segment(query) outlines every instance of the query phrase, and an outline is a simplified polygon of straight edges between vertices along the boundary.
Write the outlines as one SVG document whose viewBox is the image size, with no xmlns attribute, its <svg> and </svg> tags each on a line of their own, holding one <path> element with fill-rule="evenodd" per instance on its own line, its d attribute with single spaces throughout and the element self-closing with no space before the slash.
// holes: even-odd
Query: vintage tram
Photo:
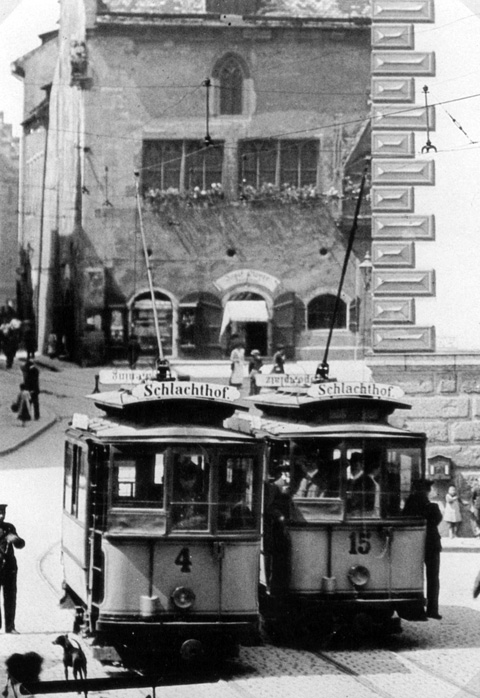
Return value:
<svg viewBox="0 0 480 698">
<path fill-rule="evenodd" d="M 262 414 L 234 415 L 229 425 L 263 440 L 265 449 L 262 564 L 260 591 L 260 608 L 268 628 L 277 635 L 289 635 L 295 631 L 326 635 L 342 628 L 362 634 L 380 630 L 393 631 L 400 629 L 400 619 L 425 620 L 424 571 L 425 521 L 403 514 L 405 502 L 419 480 L 425 477 L 425 435 L 390 426 L 388 418 L 396 408 L 409 409 L 398 387 L 362 382 L 341 382 L 327 379 L 308 386 L 284 387 L 251 398 Z"/>
<path fill-rule="evenodd" d="M 185 659 L 195 659 L 208 646 L 216 657 L 235 648 L 236 643 L 255 636 L 258 628 L 258 586 L 260 537 L 261 481 L 259 443 L 254 437 L 224 428 L 222 422 L 236 410 L 238 391 L 230 386 L 184 381 L 152 379 L 132 387 L 89 395 L 104 414 L 95 418 L 76 414 L 66 433 L 62 549 L 65 590 L 84 613 L 86 626 L 100 644 L 115 647 L 122 657 L 164 649 Z"/>
</svg>

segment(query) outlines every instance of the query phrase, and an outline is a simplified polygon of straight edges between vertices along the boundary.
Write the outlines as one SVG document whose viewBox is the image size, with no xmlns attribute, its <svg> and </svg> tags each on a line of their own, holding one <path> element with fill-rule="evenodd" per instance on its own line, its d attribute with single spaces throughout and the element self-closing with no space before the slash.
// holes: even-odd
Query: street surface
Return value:
<svg viewBox="0 0 480 698">
<path fill-rule="evenodd" d="M 194 685 L 182 685 L 182 677 L 178 677 L 178 685 L 156 688 L 157 697 L 174 698 L 188 696 L 215 698 L 244 697 L 271 698 L 312 697 L 365 698 L 375 696 L 402 698 L 462 698 L 466 696 L 480 696 L 480 600 L 472 600 L 473 581 L 480 568 L 480 554 L 471 551 L 457 552 L 445 550 L 442 555 L 440 604 L 443 620 L 423 623 L 403 623 L 404 633 L 390 637 L 387 642 L 371 641 L 353 647 L 351 642 L 338 642 L 325 646 L 321 642 L 306 649 L 275 646 L 267 642 L 261 646 L 241 648 L 239 659 L 217 668 L 217 675 Z M 19 449 L 1 457 L 0 501 L 8 503 L 7 520 L 15 524 L 20 535 L 26 539 L 26 547 L 16 552 L 19 568 L 19 594 L 16 625 L 20 635 L 6 635 L 0 631 L 0 692 L 4 683 L 4 661 L 11 653 L 36 651 L 44 658 L 42 680 L 64 679 L 60 648 L 51 644 L 58 634 L 72 631 L 73 610 L 58 608 L 61 573 L 59 546 L 61 530 L 63 435 L 68 420 L 74 412 L 95 412 L 95 407 L 82 397 L 93 390 L 95 370 L 71 367 L 57 373 L 43 369 L 41 375 L 41 406 L 57 415 L 61 420 Z M 9 404 L 18 384 L 20 372 L 8 373 L 0 363 L 0 384 L 5 401 Z M 121 668 L 101 664 L 92 658 L 88 643 L 84 642 L 89 661 L 89 677 L 119 676 Z M 110 695 L 141 696 L 152 695 L 152 688 L 115 691 Z M 95 694 L 108 696 L 108 691 Z"/>
</svg>

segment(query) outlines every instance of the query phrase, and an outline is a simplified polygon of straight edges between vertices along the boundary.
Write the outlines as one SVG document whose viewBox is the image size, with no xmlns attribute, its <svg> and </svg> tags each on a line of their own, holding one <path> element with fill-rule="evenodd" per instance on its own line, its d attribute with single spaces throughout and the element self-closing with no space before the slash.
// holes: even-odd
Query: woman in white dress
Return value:
<svg viewBox="0 0 480 698">
<path fill-rule="evenodd" d="M 449 488 L 446 495 L 446 501 L 443 519 L 448 525 L 450 538 L 456 538 L 458 526 L 462 520 L 462 517 L 460 508 L 459 497 L 457 493 L 456 487 L 452 485 Z"/>
<path fill-rule="evenodd" d="M 230 356 L 231 368 L 230 385 L 234 386 L 240 389 L 242 387 L 244 378 L 245 350 L 243 343 L 239 342 L 235 344 Z"/>
</svg>

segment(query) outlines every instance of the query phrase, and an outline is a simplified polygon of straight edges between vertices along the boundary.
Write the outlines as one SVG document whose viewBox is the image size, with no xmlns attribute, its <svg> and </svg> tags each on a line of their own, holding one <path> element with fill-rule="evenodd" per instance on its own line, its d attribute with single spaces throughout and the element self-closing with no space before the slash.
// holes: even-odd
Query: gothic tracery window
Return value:
<svg viewBox="0 0 480 698">
<path fill-rule="evenodd" d="M 238 60 L 234 57 L 230 55 L 221 66 L 218 72 L 220 95 L 219 111 L 221 115 L 228 115 L 241 114 L 243 111 L 243 85 L 244 77 L 243 72 Z"/>
</svg>

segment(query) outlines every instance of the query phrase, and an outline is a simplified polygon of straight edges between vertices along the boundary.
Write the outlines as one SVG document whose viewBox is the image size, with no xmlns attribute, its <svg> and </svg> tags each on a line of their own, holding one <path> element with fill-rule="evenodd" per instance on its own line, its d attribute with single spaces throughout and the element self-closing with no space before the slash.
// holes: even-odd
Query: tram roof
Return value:
<svg viewBox="0 0 480 698">
<path fill-rule="evenodd" d="M 317 424 L 311 423 L 276 420 L 249 414 L 237 414 L 228 420 L 228 425 L 245 433 L 252 433 L 258 436 L 266 436 L 274 438 L 307 438 L 324 436 L 334 438 L 356 437 L 385 438 L 425 439 L 426 435 L 422 432 L 414 432 L 393 426 L 387 423 L 367 422 L 327 423 Z"/>
<path fill-rule="evenodd" d="M 85 428 L 76 427 L 74 420 L 71 428 L 72 432 L 77 432 L 78 436 L 92 435 L 104 441 L 133 442 L 142 441 L 165 442 L 185 441 L 199 443 L 219 443 L 229 441 L 251 442 L 255 440 L 254 436 L 246 433 L 241 433 L 231 429 L 212 426 L 202 426 L 179 424 L 141 426 L 136 423 L 124 421 L 119 422 L 114 419 L 102 418 L 91 418 Z"/>
</svg>

